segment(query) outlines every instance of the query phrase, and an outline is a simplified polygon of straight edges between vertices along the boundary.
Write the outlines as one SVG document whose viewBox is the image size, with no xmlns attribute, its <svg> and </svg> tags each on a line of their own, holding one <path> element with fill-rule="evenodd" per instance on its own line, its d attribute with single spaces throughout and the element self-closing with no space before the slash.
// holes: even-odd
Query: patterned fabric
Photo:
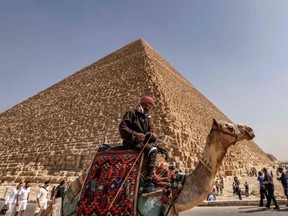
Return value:
<svg viewBox="0 0 288 216">
<path fill-rule="evenodd" d="M 82 175 L 80 176 L 74 181 L 70 184 L 66 192 L 66 194 L 63 201 L 63 208 L 62 213 L 63 211 L 63 216 L 69 216 L 76 212 L 77 205 L 80 198 L 80 192 L 86 176 L 86 173 L 82 173 Z"/>
<path fill-rule="evenodd" d="M 138 194 L 138 185 L 140 177 L 140 171 L 142 167 L 143 155 L 138 158 L 140 151 L 128 150 L 110 150 L 108 151 L 98 152 L 95 156 L 89 170 L 81 191 L 80 199 L 78 205 L 77 212 L 77 216 L 88 215 L 104 216 L 109 215 L 117 216 L 124 215 L 137 216 L 137 211 L 136 213 Z"/>
</svg>

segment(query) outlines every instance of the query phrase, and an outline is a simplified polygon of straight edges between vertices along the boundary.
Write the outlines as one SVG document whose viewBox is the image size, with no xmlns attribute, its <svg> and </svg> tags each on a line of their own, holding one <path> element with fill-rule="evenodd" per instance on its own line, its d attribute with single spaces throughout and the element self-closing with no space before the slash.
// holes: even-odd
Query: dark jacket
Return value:
<svg viewBox="0 0 288 216">
<path fill-rule="evenodd" d="M 135 137 L 135 133 L 141 133 L 145 134 L 148 132 L 153 132 L 153 131 L 150 124 L 149 123 L 149 119 L 147 114 L 143 114 L 134 110 L 125 113 L 119 126 L 119 129 L 120 135 L 123 140 L 123 146 L 134 149 L 135 148 L 143 143 L 143 140 L 136 140 Z M 156 140 L 152 139 L 150 139 L 149 143 L 153 143 L 153 146 L 155 146 L 160 154 L 165 155 L 167 161 L 169 156 L 167 151 L 163 148 L 155 143 Z"/>
<path fill-rule="evenodd" d="M 151 126 L 149 125 L 148 116 L 145 114 L 140 113 L 135 110 L 133 110 L 125 113 L 119 126 L 119 129 L 120 135 L 123 140 L 123 145 L 129 147 L 133 147 L 141 142 L 141 141 L 135 139 L 135 133 L 139 133 L 146 134 L 147 132 L 151 132 Z"/>
<path fill-rule="evenodd" d="M 287 175 L 286 177 L 285 173 L 281 173 L 281 176 L 277 178 L 280 182 L 281 180 L 282 186 L 285 187 L 283 188 L 288 187 L 287 180 Z"/>
</svg>

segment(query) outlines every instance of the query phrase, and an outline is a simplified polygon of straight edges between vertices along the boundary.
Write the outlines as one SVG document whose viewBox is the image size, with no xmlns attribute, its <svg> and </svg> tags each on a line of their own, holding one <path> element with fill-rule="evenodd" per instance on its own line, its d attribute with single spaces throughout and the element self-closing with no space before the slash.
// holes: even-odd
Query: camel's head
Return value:
<svg viewBox="0 0 288 216">
<path fill-rule="evenodd" d="M 211 131 L 207 138 L 206 144 L 204 149 L 203 154 L 201 161 L 212 173 L 216 173 L 217 169 L 221 164 L 224 157 L 229 147 L 237 142 L 245 139 L 250 140 L 255 137 L 253 130 L 249 127 L 244 125 L 237 125 L 232 123 L 228 123 L 223 121 L 218 121 L 213 118 L 213 122 Z"/>
<path fill-rule="evenodd" d="M 216 130 L 222 133 L 230 136 L 233 141 L 233 139 L 235 140 L 234 143 L 236 143 L 238 141 L 245 140 L 243 139 L 249 140 L 253 139 L 255 136 L 255 135 L 251 127 L 241 124 L 236 124 L 225 122 L 220 120 L 218 121 L 214 119 L 213 120 L 212 130 Z"/>
</svg>

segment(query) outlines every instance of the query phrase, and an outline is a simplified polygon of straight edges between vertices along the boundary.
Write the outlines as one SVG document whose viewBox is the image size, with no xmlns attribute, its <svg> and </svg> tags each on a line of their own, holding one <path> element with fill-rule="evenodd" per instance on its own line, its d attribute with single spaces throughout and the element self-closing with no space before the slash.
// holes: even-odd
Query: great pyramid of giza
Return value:
<svg viewBox="0 0 288 216">
<path fill-rule="evenodd" d="M 155 131 L 162 141 L 161 145 L 168 150 L 178 167 L 187 172 L 193 169 L 197 164 L 211 126 L 213 118 L 228 121 L 230 120 L 208 100 L 188 81 L 178 72 L 146 42 L 141 39 L 131 43 L 77 72 L 56 84 L 6 111 L 0 114 L 0 146 L 1 150 L 0 173 L 0 181 L 16 181 L 27 179 L 36 182 L 49 178 L 55 183 L 64 177 L 73 178 L 77 176 L 88 167 L 91 160 L 99 145 L 105 141 L 113 145 L 120 145 L 121 141 L 118 130 L 119 121 L 124 113 L 135 105 L 143 95 L 152 95 L 156 100 L 156 105 L 151 114 Z M 261 167 L 271 162 L 263 151 L 252 141 L 243 141 L 238 145 L 232 147 L 226 156 L 220 171 L 224 174 L 229 175 L 243 173 L 254 167 Z"/>
</svg>

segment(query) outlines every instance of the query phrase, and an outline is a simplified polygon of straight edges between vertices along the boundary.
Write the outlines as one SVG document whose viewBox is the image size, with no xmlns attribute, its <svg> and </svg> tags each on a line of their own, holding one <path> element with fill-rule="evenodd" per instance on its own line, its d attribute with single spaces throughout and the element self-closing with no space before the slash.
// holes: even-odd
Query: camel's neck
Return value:
<svg viewBox="0 0 288 216">
<path fill-rule="evenodd" d="M 213 187 L 215 176 L 220 165 L 227 151 L 226 143 L 223 143 L 223 140 L 221 140 L 221 136 L 214 136 L 218 134 L 214 134 L 212 132 L 207 138 L 206 146 L 205 146 L 202 158 L 194 171 L 186 176 L 186 180 L 181 192 L 179 196 L 176 201 L 176 208 L 179 212 L 187 210 L 201 203 L 207 196 Z"/>
<path fill-rule="evenodd" d="M 208 167 L 204 165 L 200 162 L 196 168 L 192 173 L 187 174 L 186 179 L 180 194 L 177 199 L 176 202 L 176 207 L 179 212 L 184 211 L 190 209 L 199 204 L 206 198 L 208 193 L 211 191 L 216 173 L 212 173 L 206 168 Z"/>
<path fill-rule="evenodd" d="M 221 165 L 224 158 L 227 152 L 229 146 L 233 143 L 233 139 L 228 141 L 223 138 L 220 133 L 215 132 L 211 132 L 208 136 L 207 138 L 205 147 L 203 151 L 201 160 L 210 168 L 212 173 L 216 174 L 216 173 L 218 169 Z"/>
</svg>

